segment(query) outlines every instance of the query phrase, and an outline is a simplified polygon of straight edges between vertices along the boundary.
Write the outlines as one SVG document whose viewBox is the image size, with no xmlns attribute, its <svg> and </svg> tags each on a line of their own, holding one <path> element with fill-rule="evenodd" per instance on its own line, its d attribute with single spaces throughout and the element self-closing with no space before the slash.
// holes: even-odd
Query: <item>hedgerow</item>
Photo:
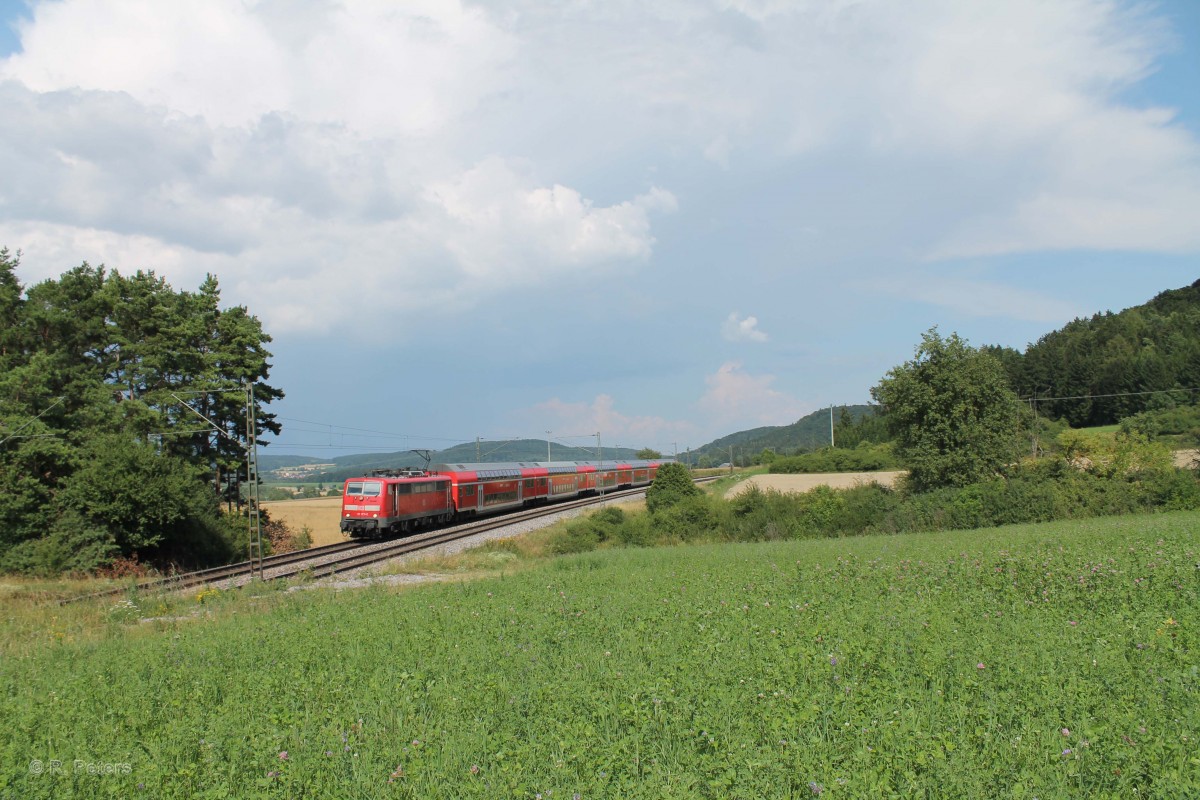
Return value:
<svg viewBox="0 0 1200 800">
<path fill-rule="evenodd" d="M 1100 463 L 1092 470 L 1079 469 L 1060 457 L 1012 468 L 1007 475 L 957 488 L 944 488 L 918 494 L 871 484 L 840 490 L 821 487 L 800 495 L 760 489 L 752 485 L 729 500 L 703 494 L 680 498 L 642 514 L 586 519 L 570 524 L 553 542 L 550 549 L 559 553 L 582 552 L 605 546 L 666 544 L 701 541 L 757 541 L 802 539 L 884 533 L 956 530 L 1159 511 L 1200 509 L 1200 480 L 1195 471 L 1158 467 L 1114 475 L 1110 465 Z"/>
</svg>

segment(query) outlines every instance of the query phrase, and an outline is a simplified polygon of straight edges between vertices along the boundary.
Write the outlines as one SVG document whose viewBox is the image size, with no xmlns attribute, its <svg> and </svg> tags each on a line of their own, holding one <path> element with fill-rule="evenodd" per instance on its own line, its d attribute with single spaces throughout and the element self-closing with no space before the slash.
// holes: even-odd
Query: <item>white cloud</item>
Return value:
<svg viewBox="0 0 1200 800">
<path fill-rule="evenodd" d="M 248 302 L 277 330 L 334 330 L 351 321 L 390 331 L 395 314 L 464 307 L 513 288 L 547 286 L 578 270 L 624 271 L 653 260 L 660 217 L 675 212 L 681 240 L 718 221 L 689 217 L 689 194 L 647 174 L 693 175 L 687 192 L 702 197 L 711 175 L 794 175 L 794 198 L 749 195 L 767 219 L 801 206 L 793 230 L 817 230 L 804 247 L 832 247 L 840 264 L 868 252 L 906 261 L 1079 248 L 1185 253 L 1200 250 L 1200 143 L 1167 109 L 1123 106 L 1121 91 L 1146 76 L 1172 44 L 1163 24 L 1141 5 L 1095 0 L 966 3 L 950 0 L 828 2 L 824 0 L 560 4 L 516 0 L 488 6 L 445 0 L 284 3 L 279 0 L 186 2 L 62 0 L 31 3 L 31 18 L 20 25 L 22 51 L 0 61 L 0 211 L 2 244 L 26 250 L 25 268 L 50 275 L 82 260 L 156 269 L 183 285 L 216 268 L 233 300 Z M 989 313 L 1050 318 L 1055 305 L 993 287 L 975 302 Z M 722 332 L 738 341 L 765 341 L 753 317 L 732 316 Z M 925 294 L 935 302 L 960 305 L 974 287 L 950 284 Z M 848 180 L 839 166 L 865 164 L 863 180 Z M 388 290 L 363 291 L 363 274 Z"/>
<path fill-rule="evenodd" d="M 100 0 L 33 3 L 31 20 L 21 26 L 22 51 L 8 59 L 0 73 L 38 91 L 75 88 L 126 92 L 143 103 L 203 117 L 210 125 L 241 126 L 253 124 L 261 115 L 282 110 L 307 121 L 333 123 L 376 134 L 432 135 L 506 82 L 504 65 L 514 54 L 514 39 L 495 25 L 484 11 L 452 0 L 416 0 L 402 5 L 368 0 L 308 3 L 303 8 L 281 1 L 210 0 L 166 3 L 144 0 L 114 4 Z"/>
<path fill-rule="evenodd" d="M 433 184 L 423 198 L 433 210 L 427 223 L 437 240 L 445 242 L 459 264 L 473 280 L 482 279 L 509 284 L 530 282 L 546 270 L 563 269 L 582 265 L 649 258 L 654 240 L 650 233 L 649 213 L 676 210 L 676 200 L 671 193 L 656 187 L 632 200 L 599 209 L 575 190 L 562 185 L 536 186 L 508 162 L 492 157 L 448 181 Z"/>
<path fill-rule="evenodd" d="M 589 432 L 596 431 L 601 432 L 601 445 L 639 448 L 648 446 L 662 450 L 666 441 L 677 439 L 694 431 L 690 424 L 657 416 L 631 416 L 617 410 L 615 401 L 609 394 L 599 394 L 590 402 L 565 402 L 556 397 L 538 404 L 524 414 L 534 427 L 540 425 L 553 430 L 553 440 L 590 447 L 596 444 Z"/>
<path fill-rule="evenodd" d="M 765 342 L 769 340 L 768 334 L 757 328 L 758 321 L 754 315 L 739 320 L 737 312 L 732 312 L 726 319 L 722 325 L 722 336 L 727 340 L 733 342 Z"/>
<path fill-rule="evenodd" d="M 811 408 L 784 392 L 771 388 L 777 377 L 769 374 L 754 375 L 743 372 L 741 362 L 725 362 L 716 373 L 704 379 L 708 388 L 698 403 L 699 410 L 708 417 L 708 428 L 732 430 L 770 425 L 787 425 L 798 419 Z"/>
<path fill-rule="evenodd" d="M 209 270 L 222 276 L 230 300 L 250 303 L 274 331 L 327 331 L 347 322 L 387 324 L 396 311 L 469 306 L 488 294 L 543 283 L 564 270 L 585 267 L 598 270 L 649 259 L 653 246 L 651 216 L 675 210 L 675 196 L 659 187 L 609 206 L 596 205 L 570 186 L 538 184 L 524 163 L 492 158 L 462 170 L 447 162 L 419 163 L 419 157 L 396 155 L 385 140 L 370 141 L 340 128 L 269 115 L 247 128 L 211 128 L 201 120 L 141 106 L 119 92 L 71 91 L 37 94 L 11 82 L 0 83 L 0 99 L 11 112 L 0 120 L 0 168 L 10 179 L 0 191 L 1 241 L 25 252 L 24 268 L 46 278 L 84 260 L 125 270 L 154 269 L 182 287 L 194 285 Z"/>
</svg>

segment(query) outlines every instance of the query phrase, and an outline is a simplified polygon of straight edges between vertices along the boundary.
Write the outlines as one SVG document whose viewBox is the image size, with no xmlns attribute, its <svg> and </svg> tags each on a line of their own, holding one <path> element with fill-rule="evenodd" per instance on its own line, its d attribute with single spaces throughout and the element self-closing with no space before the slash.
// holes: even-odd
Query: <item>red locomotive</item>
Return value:
<svg viewBox="0 0 1200 800">
<path fill-rule="evenodd" d="M 429 470 L 384 471 L 368 477 L 352 478 L 345 482 L 340 529 L 351 537 L 377 537 L 408 532 L 421 527 L 477 515 L 510 510 L 539 503 L 551 502 L 614 489 L 648 485 L 654 478 L 660 465 L 668 461 L 637 461 L 624 462 L 604 461 L 532 462 L 437 465 Z"/>
</svg>

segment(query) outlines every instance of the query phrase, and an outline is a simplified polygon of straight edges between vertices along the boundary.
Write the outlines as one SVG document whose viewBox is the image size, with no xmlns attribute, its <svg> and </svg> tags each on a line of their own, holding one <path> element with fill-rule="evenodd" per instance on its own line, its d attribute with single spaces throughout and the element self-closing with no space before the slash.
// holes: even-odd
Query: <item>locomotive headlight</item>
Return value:
<svg viewBox="0 0 1200 800">
<path fill-rule="evenodd" d="M 376 514 L 372 514 L 372 518 L 377 518 L 378 516 L 377 512 Z"/>
</svg>

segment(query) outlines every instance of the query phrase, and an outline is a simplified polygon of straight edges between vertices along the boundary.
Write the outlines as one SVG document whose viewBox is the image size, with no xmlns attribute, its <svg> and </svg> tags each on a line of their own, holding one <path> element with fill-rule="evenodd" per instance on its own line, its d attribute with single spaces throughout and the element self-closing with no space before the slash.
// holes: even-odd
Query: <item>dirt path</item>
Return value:
<svg viewBox="0 0 1200 800">
<path fill-rule="evenodd" d="M 725 497 L 730 498 L 754 485 L 763 490 L 772 489 L 782 492 L 805 492 L 822 485 L 834 488 L 848 488 L 872 482 L 891 488 L 904 471 L 880 471 L 875 472 L 826 473 L 814 474 L 775 474 L 757 475 L 740 482 L 726 492 Z"/>
</svg>

